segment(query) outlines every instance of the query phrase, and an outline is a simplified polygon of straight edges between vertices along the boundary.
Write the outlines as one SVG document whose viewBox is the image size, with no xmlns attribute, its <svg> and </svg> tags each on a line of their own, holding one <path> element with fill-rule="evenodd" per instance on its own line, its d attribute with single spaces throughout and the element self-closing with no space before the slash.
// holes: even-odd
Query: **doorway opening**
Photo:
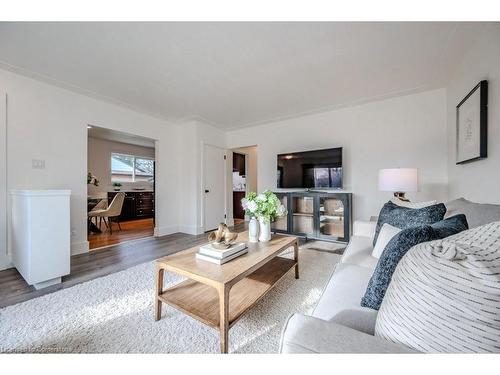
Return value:
<svg viewBox="0 0 500 375">
<path fill-rule="evenodd" d="M 242 224 L 250 218 L 246 216 L 242 206 L 241 201 L 247 193 L 252 191 L 257 192 L 257 146 L 249 146 L 230 150 L 232 154 L 232 199 L 229 200 L 232 202 L 232 209 L 234 224 L 237 225 Z"/>
<path fill-rule="evenodd" d="M 89 247 L 91 251 L 126 242 L 153 236 L 155 223 L 155 140 L 90 125 L 88 129 L 87 179 L 88 205 L 88 235 Z"/>
</svg>

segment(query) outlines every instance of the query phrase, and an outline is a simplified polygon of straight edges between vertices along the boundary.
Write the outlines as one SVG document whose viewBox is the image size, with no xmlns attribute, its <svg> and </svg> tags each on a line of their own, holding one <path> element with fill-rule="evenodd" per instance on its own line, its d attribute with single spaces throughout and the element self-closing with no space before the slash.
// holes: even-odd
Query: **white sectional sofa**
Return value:
<svg viewBox="0 0 500 375">
<path fill-rule="evenodd" d="M 374 336 L 375 325 L 378 311 L 367 308 L 361 307 L 360 303 L 378 260 L 371 255 L 373 248 L 372 244 L 376 225 L 376 221 L 364 222 L 359 221 L 354 223 L 353 234 L 341 260 L 334 270 L 316 307 L 311 316 L 296 314 L 290 316 L 283 330 L 280 347 L 281 353 L 410 353 L 415 352 L 408 347 L 392 343 L 382 338 Z M 500 205 L 475 203 L 462 198 L 446 203 L 447 211 L 445 217 L 453 216 L 460 213 L 465 214 L 470 228 L 474 228 L 495 221 L 500 221 Z"/>
<path fill-rule="evenodd" d="M 376 310 L 360 306 L 360 301 L 364 294 L 371 276 L 376 266 L 378 259 L 371 255 L 373 248 L 372 244 L 376 226 L 376 222 L 364 222 L 358 221 L 354 223 L 353 234 L 340 262 L 336 267 L 320 299 L 311 316 L 296 314 L 290 316 L 284 328 L 281 340 L 280 349 L 281 353 L 412 353 L 411 349 L 374 336 L 375 325 L 377 314 Z"/>
</svg>

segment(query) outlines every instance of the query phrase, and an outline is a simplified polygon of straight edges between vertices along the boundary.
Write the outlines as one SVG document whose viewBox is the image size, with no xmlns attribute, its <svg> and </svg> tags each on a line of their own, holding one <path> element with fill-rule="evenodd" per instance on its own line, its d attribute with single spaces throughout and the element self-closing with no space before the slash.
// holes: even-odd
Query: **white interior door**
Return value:
<svg viewBox="0 0 500 375">
<path fill-rule="evenodd" d="M 217 228 L 219 223 L 225 222 L 226 207 L 225 202 L 226 190 L 226 171 L 225 150 L 220 148 L 208 145 L 204 145 L 203 169 L 204 183 L 204 230 L 209 231 Z"/>
</svg>

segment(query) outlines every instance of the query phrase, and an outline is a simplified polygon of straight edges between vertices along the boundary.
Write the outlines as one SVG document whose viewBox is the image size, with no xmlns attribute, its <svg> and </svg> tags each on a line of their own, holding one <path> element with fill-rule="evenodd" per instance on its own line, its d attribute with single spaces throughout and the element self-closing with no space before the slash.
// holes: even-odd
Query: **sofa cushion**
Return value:
<svg viewBox="0 0 500 375">
<path fill-rule="evenodd" d="M 447 213 L 446 211 L 445 218 L 459 214 L 463 214 L 466 216 L 469 227 L 473 228 L 496 221 L 500 221 L 500 205 L 490 204 L 482 204 L 469 201 L 463 198 L 460 198 L 446 203 Z"/>
<path fill-rule="evenodd" d="M 344 326 L 312 317 L 299 314 L 295 314 L 289 317 L 286 323 L 281 337 L 280 350 L 281 353 L 413 353 L 411 349 L 374 336 L 366 334 Z"/>
<path fill-rule="evenodd" d="M 378 217 L 376 219 L 368 221 L 362 221 L 358 220 L 354 221 L 353 226 L 353 235 L 356 236 L 368 237 L 373 240 L 375 232 Z"/>
<path fill-rule="evenodd" d="M 434 223 L 443 219 L 446 212 L 446 207 L 442 203 L 417 209 L 402 207 L 395 204 L 389 201 L 385 204 L 380 212 L 377 223 L 373 244 L 375 246 L 379 233 L 383 224 L 387 223 L 400 229 L 404 229 L 421 225 L 429 225 Z"/>
<path fill-rule="evenodd" d="M 376 325 L 376 335 L 424 352 L 500 352 L 500 221 L 465 231 L 445 239 L 420 244 L 412 248 L 401 261 L 397 268 L 380 309 Z"/>
<path fill-rule="evenodd" d="M 376 320 L 376 317 L 373 313 L 374 310 L 370 309 L 366 309 L 362 310 L 358 308 L 359 309 L 349 309 L 343 310 L 336 314 L 330 321 L 330 322 L 342 325 L 356 330 L 367 334 L 374 335 L 374 316 Z"/>
<path fill-rule="evenodd" d="M 373 270 L 369 268 L 359 266 L 353 264 L 339 263 L 326 286 L 320 299 L 312 314 L 312 316 L 329 321 L 333 319 L 336 315 L 345 310 L 361 310 L 367 313 L 364 325 L 370 333 L 374 333 L 374 327 L 377 311 L 360 306 L 360 300 L 364 293 Z"/>
<path fill-rule="evenodd" d="M 372 242 L 372 238 L 361 236 L 352 236 L 348 245 L 345 250 L 340 262 L 343 263 L 347 263 L 369 268 L 373 270 L 377 263 L 378 259 L 372 256 L 373 247 Z"/>
</svg>

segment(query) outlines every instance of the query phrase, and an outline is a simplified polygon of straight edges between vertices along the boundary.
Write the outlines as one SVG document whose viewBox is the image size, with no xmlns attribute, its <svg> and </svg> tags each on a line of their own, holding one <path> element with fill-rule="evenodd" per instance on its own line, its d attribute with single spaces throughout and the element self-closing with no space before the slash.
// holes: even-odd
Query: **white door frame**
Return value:
<svg viewBox="0 0 500 375">
<path fill-rule="evenodd" d="M 226 159 L 226 163 L 224 163 L 224 179 L 223 183 L 224 187 L 224 213 L 225 217 L 224 222 L 228 225 L 228 217 L 227 213 L 228 211 L 227 178 L 227 167 L 228 163 L 227 156 L 227 149 L 207 142 L 201 141 L 201 169 L 200 167 L 201 175 L 199 187 L 200 195 L 200 216 L 201 214 L 200 220 L 202 231 L 205 232 L 206 230 L 205 214 L 206 210 L 206 205 L 205 182 L 206 172 L 204 167 L 205 157 L 205 146 L 210 146 L 224 151 L 224 155 Z"/>
<path fill-rule="evenodd" d="M 141 238 L 155 237 L 159 237 L 163 234 L 160 233 L 159 219 L 158 221 L 159 212 L 158 207 L 157 183 L 159 168 L 159 148 L 161 147 L 159 139 L 154 138 L 127 131 L 119 130 L 111 126 L 101 125 L 102 124 L 97 125 L 93 123 L 85 124 L 86 129 L 90 126 L 128 135 L 140 138 L 146 138 L 154 142 L 154 163 L 155 161 L 154 168 L 155 177 L 154 184 L 154 193 L 153 197 L 154 201 L 153 207 L 154 211 L 154 222 L 153 235 L 146 237 Z M 87 131 L 86 136 L 87 144 L 85 148 L 86 162 L 86 171 L 90 170 L 89 169 L 88 162 L 89 157 L 88 152 L 88 144 L 89 136 Z M 92 250 L 101 249 L 115 245 L 107 245 L 97 248 L 90 249 Z M 134 241 L 136 240 L 133 239 L 120 242 L 120 244 Z M 89 252 L 88 233 L 87 236 L 87 250 L 84 252 Z M 88 198 L 88 192 L 86 196 Z M 87 227 L 87 220 L 86 225 Z"/>
<path fill-rule="evenodd" d="M 7 199 L 7 191 L 8 187 L 7 178 L 7 156 L 8 158 L 7 149 L 7 95 L 3 90 L 0 94 L 0 206 L 3 206 L 5 209 L 0 218 L 0 270 L 4 269 L 10 266 L 10 263 L 8 253 L 8 242 L 7 238 L 8 214 L 10 205 Z"/>
</svg>

